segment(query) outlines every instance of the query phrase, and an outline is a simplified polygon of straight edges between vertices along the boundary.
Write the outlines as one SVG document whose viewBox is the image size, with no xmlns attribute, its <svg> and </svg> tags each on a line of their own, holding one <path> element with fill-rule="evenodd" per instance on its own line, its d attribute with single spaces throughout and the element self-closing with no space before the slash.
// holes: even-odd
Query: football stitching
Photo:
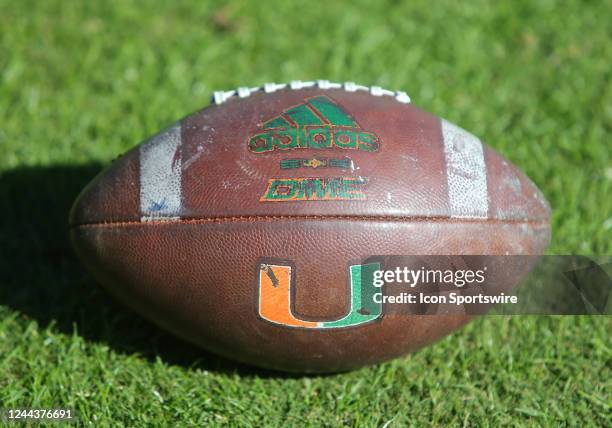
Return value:
<svg viewBox="0 0 612 428">
<path fill-rule="evenodd" d="M 461 218 L 457 219 L 446 217 L 411 217 L 381 216 L 321 215 L 306 215 L 302 216 L 288 215 L 256 215 L 254 216 L 225 216 L 187 219 L 175 218 L 163 218 L 156 219 L 152 218 L 145 221 L 115 221 L 90 223 L 72 224 L 71 227 L 125 227 L 141 225 L 205 224 L 212 223 L 251 222 L 263 221 L 286 220 L 296 221 L 303 220 L 315 220 L 319 221 L 332 220 L 363 221 L 417 222 L 437 222 L 460 223 L 479 223 L 502 224 L 525 224 L 535 226 L 548 226 L 547 220 L 512 220 L 490 219 L 479 218 L 469 219 Z"/>
<path fill-rule="evenodd" d="M 348 92 L 365 91 L 369 92 L 372 96 L 393 96 L 395 100 L 401 103 L 406 104 L 410 103 L 411 99 L 407 93 L 402 91 L 393 91 L 382 88 L 378 86 L 366 86 L 357 84 L 353 82 L 335 83 L 327 80 L 303 81 L 296 80 L 289 83 L 283 83 L 279 84 L 273 83 L 267 83 L 262 86 L 250 88 L 248 87 L 240 87 L 234 90 L 226 91 L 214 91 L 212 101 L 217 105 L 222 104 L 232 97 L 237 96 L 244 99 L 254 93 L 262 91 L 266 93 L 272 93 L 285 88 L 295 90 L 306 89 L 315 87 L 321 89 L 343 89 Z"/>
</svg>

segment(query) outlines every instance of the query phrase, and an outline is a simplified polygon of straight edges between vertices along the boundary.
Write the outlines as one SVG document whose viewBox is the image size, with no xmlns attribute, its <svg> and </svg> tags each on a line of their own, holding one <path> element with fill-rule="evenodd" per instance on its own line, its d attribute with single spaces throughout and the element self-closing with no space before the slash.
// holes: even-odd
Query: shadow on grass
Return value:
<svg viewBox="0 0 612 428">
<path fill-rule="evenodd" d="M 206 352 L 180 340 L 153 325 L 114 300 L 101 289 L 79 263 L 69 243 L 68 214 L 72 203 L 80 191 L 102 168 L 98 163 L 80 166 L 62 166 L 21 168 L 0 173 L 0 204 L 4 211 L 0 224 L 0 303 L 36 321 L 43 327 L 53 323 L 55 329 L 70 335 L 75 333 L 89 341 L 106 343 L 115 351 L 127 354 L 137 353 L 151 361 L 159 358 L 169 364 L 218 372 L 233 373 L 245 376 L 276 377 L 287 377 L 291 375 L 254 368 L 236 363 Z"/>
</svg>

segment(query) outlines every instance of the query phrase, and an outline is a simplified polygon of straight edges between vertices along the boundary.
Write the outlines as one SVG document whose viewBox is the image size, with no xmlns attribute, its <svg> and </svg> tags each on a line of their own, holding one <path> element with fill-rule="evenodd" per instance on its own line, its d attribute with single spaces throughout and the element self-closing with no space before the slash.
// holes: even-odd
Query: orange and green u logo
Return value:
<svg viewBox="0 0 612 428">
<path fill-rule="evenodd" d="M 353 265 L 349 267 L 350 281 L 350 309 L 346 315 L 337 320 L 316 322 L 299 319 L 294 315 L 291 288 L 291 266 L 267 264 L 261 263 L 259 267 L 259 313 L 260 317 L 270 322 L 289 327 L 322 329 L 350 327 L 374 321 L 382 315 L 382 303 L 374 302 L 373 294 L 380 291 L 373 284 L 374 271 L 381 269 L 379 263 L 373 263 L 361 265 Z"/>
<path fill-rule="evenodd" d="M 326 96 L 317 96 L 305 99 L 303 103 L 286 109 L 279 115 L 265 122 L 261 126 L 262 130 L 249 138 L 248 145 L 250 151 L 257 154 L 275 150 L 312 149 L 327 149 L 334 148 L 359 150 L 369 152 L 375 152 L 379 149 L 380 141 L 376 134 L 362 130 L 358 123 L 336 103 Z"/>
</svg>

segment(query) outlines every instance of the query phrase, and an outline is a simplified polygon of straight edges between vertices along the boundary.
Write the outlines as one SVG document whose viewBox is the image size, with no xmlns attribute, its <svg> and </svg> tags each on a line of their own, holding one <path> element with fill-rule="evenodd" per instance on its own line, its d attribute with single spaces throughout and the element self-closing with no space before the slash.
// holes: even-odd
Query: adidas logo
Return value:
<svg viewBox="0 0 612 428">
<path fill-rule="evenodd" d="M 250 137 L 248 141 L 248 147 L 254 153 L 264 153 L 278 149 L 282 150 L 303 149 L 324 149 L 337 148 L 362 150 L 368 152 L 377 152 L 381 141 L 374 133 L 363 131 L 353 118 L 339 107 L 336 103 L 326 96 L 316 96 L 305 100 L 302 104 L 284 110 L 282 114 L 265 122 L 261 125 L 262 131 Z"/>
</svg>

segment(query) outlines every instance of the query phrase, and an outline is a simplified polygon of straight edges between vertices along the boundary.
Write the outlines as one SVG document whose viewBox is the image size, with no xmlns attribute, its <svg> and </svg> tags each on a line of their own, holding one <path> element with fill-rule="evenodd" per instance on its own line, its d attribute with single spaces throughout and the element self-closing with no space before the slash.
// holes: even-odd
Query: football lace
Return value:
<svg viewBox="0 0 612 428">
<path fill-rule="evenodd" d="M 366 86 L 357 84 L 353 82 L 336 83 L 325 80 L 309 81 L 302 81 L 296 80 L 289 83 L 267 83 L 262 86 L 250 88 L 248 87 L 240 87 L 234 90 L 226 91 L 215 91 L 212 97 L 212 101 L 218 105 L 222 104 L 231 98 L 237 96 L 244 99 L 254 93 L 262 91 L 266 93 L 272 93 L 283 89 L 287 89 L 297 90 L 309 88 L 330 89 L 343 89 L 348 92 L 365 91 L 374 96 L 393 96 L 398 102 L 406 104 L 412 102 L 409 96 L 406 92 L 400 91 L 393 91 L 382 88 L 378 86 Z"/>
</svg>

